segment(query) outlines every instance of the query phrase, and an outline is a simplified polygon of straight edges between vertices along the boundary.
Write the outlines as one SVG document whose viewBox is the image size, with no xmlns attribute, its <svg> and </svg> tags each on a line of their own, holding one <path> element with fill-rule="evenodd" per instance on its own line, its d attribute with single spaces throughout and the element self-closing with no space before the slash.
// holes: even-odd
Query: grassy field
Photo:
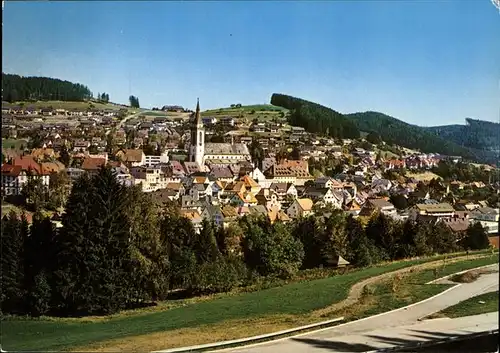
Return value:
<svg viewBox="0 0 500 353">
<path fill-rule="evenodd" d="M 243 119 L 249 122 L 256 118 L 260 121 L 264 121 L 269 120 L 276 119 L 284 121 L 286 119 L 282 117 L 283 113 L 287 114 L 288 110 L 281 107 L 265 104 L 263 105 L 252 105 L 244 106 L 237 108 L 230 108 L 232 107 L 209 110 L 202 112 L 202 116 L 209 116 L 216 117 L 231 116 L 235 118 Z"/>
<path fill-rule="evenodd" d="M 388 280 L 366 288 L 364 295 L 359 305 L 338 312 L 332 313 L 332 316 L 344 316 L 349 320 L 359 319 L 365 317 L 396 309 L 425 299 L 437 294 L 453 285 L 454 284 L 425 284 L 434 279 L 448 275 L 465 270 L 496 263 L 498 262 L 498 256 L 492 256 L 483 258 L 452 263 L 443 266 L 435 273 L 433 269 L 428 269 L 400 276 L 395 276 Z"/>
<path fill-rule="evenodd" d="M 499 291 L 487 293 L 471 298 L 470 298 L 455 305 L 447 308 L 439 313 L 443 316 L 453 318 L 465 316 L 475 315 L 492 312 L 498 312 L 499 308 Z"/>
<path fill-rule="evenodd" d="M 118 110 L 124 108 L 128 109 L 131 112 L 137 112 L 141 109 L 135 109 L 128 107 L 121 106 L 117 104 L 113 103 L 88 102 L 64 101 L 38 101 L 36 102 L 22 102 L 8 103 L 2 102 L 2 105 L 7 104 L 11 106 L 15 106 L 34 107 L 35 109 L 39 109 L 46 108 L 50 106 L 55 109 L 64 109 L 68 110 L 75 109 L 84 110 L 91 107 L 91 103 L 94 108 L 104 110 Z"/>
<path fill-rule="evenodd" d="M 397 262 L 354 271 L 349 273 L 316 280 L 293 283 L 282 286 L 249 293 L 225 294 L 214 296 L 209 300 L 199 298 L 192 301 L 164 303 L 158 312 L 147 311 L 133 315 L 118 315 L 110 318 L 94 319 L 52 319 L 42 318 L 37 320 L 17 318 L 4 320 L 1 324 L 3 348 L 7 350 L 60 350 L 78 347 L 86 347 L 100 342 L 168 331 L 172 333 L 176 330 L 199 328 L 221 324 L 236 320 L 252 324 L 252 320 L 270 316 L 279 316 L 286 324 L 294 326 L 297 318 L 345 299 L 352 285 L 360 281 L 380 274 L 442 258 L 440 257 Z"/>
<path fill-rule="evenodd" d="M 2 149 L 9 149 L 13 148 L 19 150 L 21 146 L 22 146 L 26 147 L 28 142 L 26 139 L 6 139 L 2 138 Z"/>
<path fill-rule="evenodd" d="M 431 172 L 417 173 L 412 173 L 410 172 L 405 175 L 408 177 L 412 177 L 418 180 L 419 181 L 429 181 L 435 178 L 436 179 L 441 179 L 441 177 L 436 174 Z"/>
</svg>

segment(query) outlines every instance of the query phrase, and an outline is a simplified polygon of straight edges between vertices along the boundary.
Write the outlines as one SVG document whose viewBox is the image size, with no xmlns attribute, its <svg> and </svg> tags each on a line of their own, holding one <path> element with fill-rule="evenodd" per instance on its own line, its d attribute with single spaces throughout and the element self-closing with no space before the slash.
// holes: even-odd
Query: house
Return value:
<svg viewBox="0 0 500 353">
<path fill-rule="evenodd" d="M 291 220 L 289 216 L 282 210 L 279 210 L 275 208 L 272 208 L 269 210 L 267 215 L 271 223 L 271 224 L 277 221 L 280 221 L 284 223 L 288 222 Z"/>
<path fill-rule="evenodd" d="M 269 210 L 273 209 L 280 210 L 281 210 L 281 203 L 278 199 L 278 198 L 277 194 L 273 191 L 269 189 L 261 189 L 257 195 L 255 196 L 259 205 L 263 205 L 264 206 Z"/>
<path fill-rule="evenodd" d="M 169 162 L 169 159 L 168 152 L 165 152 L 160 155 L 161 156 L 151 155 L 145 155 L 145 162 L 144 164 L 149 167 L 156 166 L 154 165 L 165 163 L 165 164 Z"/>
<path fill-rule="evenodd" d="M 37 163 L 30 157 L 21 157 L 13 159 L 12 164 L 3 164 L 1 169 L 2 177 L 2 182 L 1 187 L 3 195 L 20 195 L 25 184 L 32 178 L 40 178 L 44 186 L 48 187 L 50 180 L 50 170 Z"/>
<path fill-rule="evenodd" d="M 393 216 L 397 214 L 397 211 L 393 204 L 383 198 L 368 198 L 363 205 L 359 213 L 359 216 L 371 216 L 375 212 L 379 212 L 385 215 L 389 216 Z"/>
<path fill-rule="evenodd" d="M 320 177 L 316 179 L 315 178 L 314 183 L 316 188 L 328 188 L 334 190 L 342 190 L 344 186 L 343 185 L 342 183 L 332 178 L 328 177 Z"/>
<path fill-rule="evenodd" d="M 66 172 L 69 177 L 72 181 L 74 181 L 81 177 L 85 172 L 85 170 L 78 168 L 71 167 L 66 169 Z"/>
<path fill-rule="evenodd" d="M 90 141 L 79 139 L 80 140 L 76 140 L 73 145 L 73 152 L 88 152 L 88 150 L 91 145 Z"/>
<path fill-rule="evenodd" d="M 127 166 L 132 167 L 145 165 L 146 159 L 146 157 L 144 153 L 141 149 L 120 149 L 120 150 L 116 152 L 115 157 L 125 163 Z"/>
<path fill-rule="evenodd" d="M 223 227 L 224 225 L 224 215 L 220 207 L 219 206 L 207 205 L 208 206 L 204 207 L 201 214 L 202 218 L 207 220 L 208 221 L 213 221 L 216 226 L 219 227 Z"/>
<path fill-rule="evenodd" d="M 194 183 L 189 190 L 189 195 L 196 201 L 204 198 L 208 195 L 211 195 L 212 191 L 212 190 L 209 184 Z"/>
<path fill-rule="evenodd" d="M 202 228 L 203 217 L 202 217 L 198 211 L 194 210 L 182 210 L 181 208 L 180 215 L 190 220 L 196 233 L 198 233 L 199 234 Z"/>
<path fill-rule="evenodd" d="M 223 215 L 223 228 L 227 228 L 230 224 L 238 219 L 238 214 L 235 208 L 231 206 L 227 205 L 221 208 L 221 211 Z"/>
<path fill-rule="evenodd" d="M 91 175 L 96 175 L 101 167 L 105 166 L 106 164 L 106 160 L 107 159 L 103 158 L 85 157 L 81 166 L 81 169 L 90 174 Z"/>
<path fill-rule="evenodd" d="M 471 213 L 470 217 L 475 220 L 481 221 L 498 222 L 499 222 L 499 209 L 497 208 L 484 207 L 480 207 L 471 212 Z"/>
<path fill-rule="evenodd" d="M 432 219 L 449 218 L 455 216 L 455 210 L 450 204 L 446 203 L 440 203 L 438 204 L 416 204 L 410 211 L 410 217 L 413 219 L 420 217 L 427 219 Z"/>
<path fill-rule="evenodd" d="M 246 206 L 246 207 L 253 206 L 258 204 L 257 200 L 252 192 L 237 192 L 230 200 L 230 204 L 237 207 Z"/>
<path fill-rule="evenodd" d="M 442 222 L 454 233 L 459 234 L 460 238 L 464 236 L 469 226 L 470 222 L 468 218 L 464 217 L 453 217 L 451 218 L 447 218 L 441 219 L 441 223 Z"/>
<path fill-rule="evenodd" d="M 312 209 L 313 205 L 313 201 L 310 199 L 306 198 L 302 198 L 300 199 L 296 199 L 292 204 L 286 211 L 287 215 L 292 219 L 295 219 L 299 217 L 306 217 L 313 214 L 313 210 Z"/>
<path fill-rule="evenodd" d="M 331 205 L 339 209 L 341 208 L 343 202 L 343 198 L 339 198 L 338 195 L 334 195 L 334 192 L 329 188 L 307 188 L 305 191 L 303 196 L 307 197 L 311 199 L 315 202 L 319 202 L 320 204 L 327 205 Z"/>
<path fill-rule="evenodd" d="M 172 202 L 176 200 L 178 200 L 179 195 L 174 190 L 168 189 L 159 189 L 152 192 L 151 193 L 151 198 L 156 205 L 160 207 L 163 207 L 168 205 Z"/>
<path fill-rule="evenodd" d="M 298 197 L 298 193 L 297 189 L 293 183 L 281 183 L 277 182 L 279 183 L 272 183 L 269 188 L 269 190 L 273 191 L 277 195 L 278 199 L 282 199 L 286 197 L 288 195 L 290 195 L 290 197 L 296 198 Z"/>
<path fill-rule="evenodd" d="M 233 173 L 232 173 L 230 168 L 228 166 L 212 165 L 210 168 L 210 174 L 215 178 L 221 181 L 227 182 L 229 183 L 233 181 L 234 179 Z"/>
</svg>

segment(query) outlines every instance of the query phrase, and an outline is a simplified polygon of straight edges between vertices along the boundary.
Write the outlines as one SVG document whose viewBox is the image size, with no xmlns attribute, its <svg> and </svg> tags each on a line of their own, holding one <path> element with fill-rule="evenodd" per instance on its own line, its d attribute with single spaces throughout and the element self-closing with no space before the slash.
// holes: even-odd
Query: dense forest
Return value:
<svg viewBox="0 0 500 353">
<path fill-rule="evenodd" d="M 491 151 L 498 151 L 500 148 L 500 124 L 492 122 L 466 118 L 466 125 L 450 125 L 427 127 L 426 129 L 445 139 L 452 141 L 460 145 L 480 150 Z"/>
<path fill-rule="evenodd" d="M 461 146 L 451 141 L 446 140 L 431 133 L 424 128 L 406 123 L 393 117 L 377 112 L 368 111 L 368 112 L 349 114 L 345 116 L 353 120 L 361 131 L 372 132 L 377 132 L 387 144 L 395 144 L 413 149 L 417 149 L 425 153 L 439 153 L 445 155 L 452 155 L 461 156 L 467 159 L 476 160 L 478 157 L 471 149 Z"/>
<path fill-rule="evenodd" d="M 83 101 L 92 98 L 92 93 L 87 86 L 80 84 L 47 77 L 26 77 L 15 75 L 2 73 L 2 101 L 12 102 L 23 101 L 53 100 L 68 101 Z"/>
<path fill-rule="evenodd" d="M 471 225 L 463 237 L 459 238 L 442 223 L 431 223 L 410 221 L 400 222 L 378 213 L 363 222 L 338 210 L 333 210 L 330 217 L 311 216 L 288 223 L 270 223 L 267 217 L 245 216 L 226 228 L 219 228 L 204 219 L 201 231 L 196 233 L 190 220 L 182 216 L 174 205 L 161 206 L 154 203 L 150 194 L 144 193 L 137 187 L 125 187 L 117 181 L 111 169 L 102 168 L 94 177 L 83 176 L 75 182 L 65 205 L 61 228 L 56 228 L 50 219 L 37 212 L 30 227 L 26 219 L 12 212 L 3 218 L 1 243 L 2 249 L 1 269 L 2 281 L 0 296 L 2 314 L 73 316 L 109 314 L 128 308 L 147 305 L 168 298 L 172 290 L 187 295 L 230 291 L 234 288 L 251 286 L 265 281 L 292 279 L 303 270 L 334 266 L 339 255 L 348 260 L 354 267 L 370 266 L 379 262 L 456 251 L 462 249 L 480 249 L 489 247 L 488 237 L 480 224 Z"/>
<path fill-rule="evenodd" d="M 360 136 L 358 128 L 352 122 L 347 119 L 340 113 L 324 106 L 298 98 L 282 94 L 274 93 L 271 98 L 271 104 L 291 110 L 289 121 L 291 125 L 303 127 L 309 132 L 314 133 L 325 133 L 331 137 L 344 138 L 357 138 Z"/>
</svg>

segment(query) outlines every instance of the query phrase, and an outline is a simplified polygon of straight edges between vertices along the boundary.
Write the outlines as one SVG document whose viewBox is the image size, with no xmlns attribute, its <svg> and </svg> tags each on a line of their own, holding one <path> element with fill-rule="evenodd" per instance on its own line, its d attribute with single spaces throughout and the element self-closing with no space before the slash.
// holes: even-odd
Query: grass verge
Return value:
<svg viewBox="0 0 500 353">
<path fill-rule="evenodd" d="M 329 313 L 326 317 L 344 316 L 346 321 L 351 321 L 393 310 L 414 303 L 418 302 L 433 296 L 454 285 L 452 284 L 425 284 L 436 278 L 436 273 L 435 268 L 429 268 L 423 270 L 405 274 L 392 276 L 387 280 L 371 285 L 365 287 L 360 301 L 356 304 L 341 310 Z M 498 263 L 498 257 L 494 256 L 456 262 L 440 266 L 437 277 L 441 277 L 462 271 L 487 265 Z"/>
<path fill-rule="evenodd" d="M 81 351 L 101 347 L 109 347 L 116 351 L 118 346 L 125 341 L 150 343 L 153 336 L 159 341 L 164 336 L 165 343 L 159 349 L 184 345 L 187 341 L 191 344 L 212 342 L 219 339 L 239 338 L 293 327 L 319 320 L 317 316 L 311 314 L 334 303 L 344 300 L 355 283 L 384 273 L 432 261 L 464 255 L 462 254 L 432 257 L 423 259 L 396 262 L 359 270 L 326 278 L 287 284 L 282 286 L 248 293 L 231 293 L 215 296 L 208 300 L 198 299 L 194 302 L 188 302 L 164 304 L 163 310 L 156 312 L 139 312 L 134 315 L 118 315 L 98 320 L 80 319 L 25 319 L 19 318 L 3 320 L 1 324 L 3 350 L 38 350 L 42 351 L 77 349 Z M 461 261 L 469 264 L 471 268 L 498 261 L 498 254 L 484 259 Z M 450 263 L 443 271 L 453 268 L 448 274 L 467 269 Z M 205 330 L 210 333 L 208 341 L 203 341 L 200 334 Z M 142 350 L 156 349 L 148 345 L 142 346 Z M 186 337 L 185 341 L 177 340 L 173 337 Z M 132 349 L 125 344 L 124 350 Z M 232 332 L 226 327 L 234 327 Z M 217 326 L 221 331 L 216 334 Z M 137 336 L 130 341 L 131 336 Z"/>
<path fill-rule="evenodd" d="M 453 318 L 474 315 L 476 315 L 493 312 L 498 312 L 499 308 L 499 291 L 487 293 L 474 297 L 470 298 L 455 305 L 447 308 L 439 313 L 442 317 L 448 317 Z"/>
</svg>

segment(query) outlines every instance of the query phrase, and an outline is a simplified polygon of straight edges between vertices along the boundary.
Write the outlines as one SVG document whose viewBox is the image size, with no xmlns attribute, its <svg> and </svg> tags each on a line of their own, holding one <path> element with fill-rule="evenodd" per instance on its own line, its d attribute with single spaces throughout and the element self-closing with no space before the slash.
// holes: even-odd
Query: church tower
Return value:
<svg viewBox="0 0 500 353">
<path fill-rule="evenodd" d="M 203 164 L 204 155 L 205 147 L 205 133 L 203 124 L 201 118 L 200 108 L 198 99 L 194 118 L 191 124 L 191 139 L 189 153 L 189 162 L 195 162 L 202 167 Z"/>
</svg>

